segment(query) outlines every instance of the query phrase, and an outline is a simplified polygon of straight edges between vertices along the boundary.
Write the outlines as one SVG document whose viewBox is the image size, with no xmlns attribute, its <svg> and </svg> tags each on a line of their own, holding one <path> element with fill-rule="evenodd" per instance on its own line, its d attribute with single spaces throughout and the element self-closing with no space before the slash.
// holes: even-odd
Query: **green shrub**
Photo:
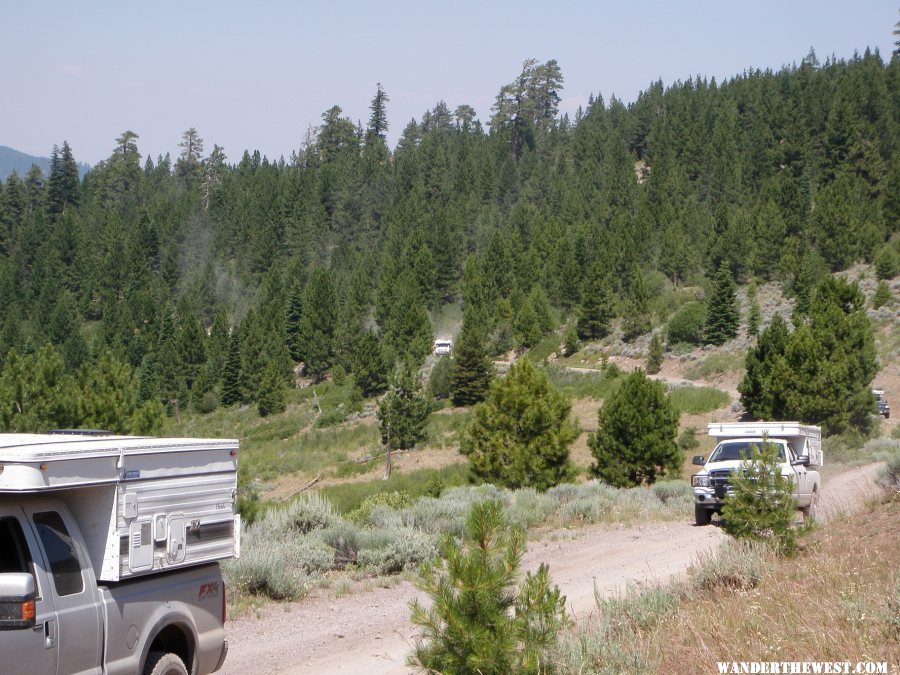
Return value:
<svg viewBox="0 0 900 675">
<path fill-rule="evenodd" d="M 202 395 L 199 400 L 194 402 L 194 406 L 197 411 L 202 414 L 208 414 L 214 412 L 218 406 L 218 399 L 216 393 L 212 391 L 208 391 Z"/>
<path fill-rule="evenodd" d="M 697 436 L 697 429 L 694 427 L 687 427 L 681 431 L 676 440 L 677 445 L 685 452 L 699 448 L 700 442 Z"/>
<path fill-rule="evenodd" d="M 683 343 L 694 345 L 701 345 L 704 341 L 704 329 L 706 318 L 706 306 L 699 302 L 690 302 L 679 309 L 670 319 L 666 329 L 667 340 L 670 344 Z"/>
<path fill-rule="evenodd" d="M 371 511 L 378 506 L 385 506 L 398 510 L 406 507 L 412 504 L 412 499 L 408 493 L 396 490 L 389 492 L 382 492 L 367 496 L 362 502 L 360 506 L 346 514 L 345 518 L 351 522 L 362 525 L 368 522 Z"/>
<path fill-rule="evenodd" d="M 431 478 L 438 475 L 446 486 L 459 486 L 468 484 L 469 471 L 468 464 L 458 463 L 439 469 L 426 469 L 405 473 L 395 469 L 388 481 L 379 479 L 363 482 L 348 483 L 328 486 L 322 489 L 319 493 L 332 504 L 337 513 L 347 513 L 359 507 L 367 496 L 384 492 L 399 491 L 407 493 L 414 499 L 425 495 Z"/>
</svg>

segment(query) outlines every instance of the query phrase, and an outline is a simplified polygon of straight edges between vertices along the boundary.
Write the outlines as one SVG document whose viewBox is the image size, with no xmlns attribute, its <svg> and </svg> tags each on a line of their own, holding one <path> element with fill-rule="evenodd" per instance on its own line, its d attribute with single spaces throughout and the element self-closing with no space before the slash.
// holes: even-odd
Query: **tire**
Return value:
<svg viewBox="0 0 900 675">
<path fill-rule="evenodd" d="M 704 508 L 696 504 L 695 505 L 695 522 L 697 526 L 709 526 L 713 514 L 712 510 Z"/>
<path fill-rule="evenodd" d="M 143 675 L 189 675 L 187 669 L 179 656 L 173 653 L 159 652 L 150 652 L 144 668 Z"/>
<path fill-rule="evenodd" d="M 819 495 L 817 489 L 814 488 L 811 496 L 811 500 L 809 505 L 801 510 L 803 516 L 804 522 L 816 522 L 818 518 L 818 509 Z"/>
</svg>

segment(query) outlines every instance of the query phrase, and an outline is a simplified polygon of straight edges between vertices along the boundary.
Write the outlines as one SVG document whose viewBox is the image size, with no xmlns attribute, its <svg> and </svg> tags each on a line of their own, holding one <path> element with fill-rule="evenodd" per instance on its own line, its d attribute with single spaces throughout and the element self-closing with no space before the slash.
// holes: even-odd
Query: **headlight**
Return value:
<svg viewBox="0 0 900 675">
<path fill-rule="evenodd" d="M 698 474 L 693 476 L 692 477 L 691 482 L 693 487 L 709 487 L 710 484 L 708 475 Z"/>
</svg>

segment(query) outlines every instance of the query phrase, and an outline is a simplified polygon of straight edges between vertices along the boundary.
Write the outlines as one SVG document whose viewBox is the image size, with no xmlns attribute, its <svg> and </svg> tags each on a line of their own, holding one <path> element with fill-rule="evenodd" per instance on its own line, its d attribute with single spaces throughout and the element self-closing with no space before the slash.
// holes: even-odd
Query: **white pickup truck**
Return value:
<svg viewBox="0 0 900 675">
<path fill-rule="evenodd" d="M 693 463 L 703 467 L 691 480 L 695 496 L 695 521 L 698 526 L 709 525 L 713 514 L 720 512 L 730 491 L 730 477 L 752 453 L 754 448 L 761 448 L 763 443 L 777 445 L 781 474 L 791 479 L 798 508 L 806 519 L 816 519 L 821 487 L 819 472 L 814 469 L 823 466 L 821 428 L 796 422 L 751 422 L 747 423 L 714 423 L 708 425 L 709 434 L 719 441 L 708 459 L 700 455 L 693 457 Z"/>
<path fill-rule="evenodd" d="M 225 658 L 225 587 L 217 561 L 238 555 L 240 522 L 234 513 L 237 442 L 199 439 L 159 439 L 109 436 L 0 434 L 0 670 L 4 675 L 89 674 L 203 675 L 221 668 Z"/>
</svg>

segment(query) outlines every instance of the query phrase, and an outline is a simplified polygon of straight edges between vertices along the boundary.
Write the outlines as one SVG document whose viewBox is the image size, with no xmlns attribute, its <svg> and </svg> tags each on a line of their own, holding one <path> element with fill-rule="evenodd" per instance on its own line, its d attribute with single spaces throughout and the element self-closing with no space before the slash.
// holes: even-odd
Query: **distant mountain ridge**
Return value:
<svg viewBox="0 0 900 675">
<path fill-rule="evenodd" d="M 45 176 L 49 176 L 50 158 L 33 156 L 27 154 L 6 146 L 0 146 L 0 181 L 5 181 L 11 173 L 15 171 L 20 177 L 24 177 L 33 164 L 41 168 Z M 78 163 L 79 171 L 79 177 L 83 178 L 86 173 L 91 169 L 90 165 L 83 163 Z"/>
</svg>

